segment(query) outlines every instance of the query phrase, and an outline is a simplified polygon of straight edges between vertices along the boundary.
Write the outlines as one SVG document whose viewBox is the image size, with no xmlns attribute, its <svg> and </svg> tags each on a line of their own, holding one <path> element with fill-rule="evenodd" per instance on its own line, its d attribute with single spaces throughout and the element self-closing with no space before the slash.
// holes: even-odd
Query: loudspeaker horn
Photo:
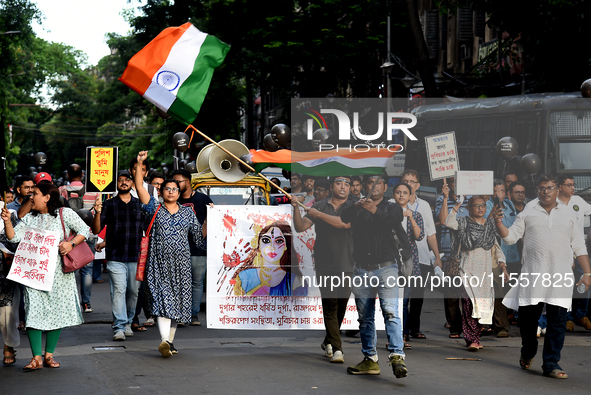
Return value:
<svg viewBox="0 0 591 395">
<path fill-rule="evenodd" d="M 210 144 L 201 149 L 201 150 L 198 155 L 196 160 L 197 172 L 200 173 L 204 171 L 209 168 L 209 156 L 212 148 L 216 147 L 215 146 L 214 144 Z"/>
<path fill-rule="evenodd" d="M 240 181 L 248 174 L 240 169 L 239 163 L 236 159 L 229 155 L 217 146 L 213 148 L 209 154 L 209 167 L 214 176 L 220 180 L 228 183 Z M 219 145 L 238 157 L 240 157 L 249 153 L 248 147 L 236 140 L 229 139 L 219 142 Z"/>
</svg>

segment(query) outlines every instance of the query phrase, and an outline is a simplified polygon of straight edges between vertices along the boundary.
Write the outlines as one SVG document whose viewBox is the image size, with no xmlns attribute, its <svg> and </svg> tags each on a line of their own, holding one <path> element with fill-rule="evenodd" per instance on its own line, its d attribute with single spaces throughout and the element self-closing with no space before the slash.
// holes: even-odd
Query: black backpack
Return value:
<svg viewBox="0 0 591 395">
<path fill-rule="evenodd" d="M 75 186 L 67 185 L 66 188 L 68 198 L 67 199 L 65 206 L 77 211 L 83 208 L 83 201 L 82 197 L 84 196 L 85 192 L 85 185 L 79 186 Z M 76 194 L 78 196 L 72 196 L 72 194 Z"/>
</svg>

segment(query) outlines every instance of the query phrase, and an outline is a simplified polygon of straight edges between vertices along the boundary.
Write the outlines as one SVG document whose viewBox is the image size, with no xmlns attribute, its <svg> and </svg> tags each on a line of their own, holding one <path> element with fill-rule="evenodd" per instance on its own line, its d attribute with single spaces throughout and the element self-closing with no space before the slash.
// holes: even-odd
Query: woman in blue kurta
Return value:
<svg viewBox="0 0 591 395">
<path fill-rule="evenodd" d="M 170 356 L 178 351 L 174 347 L 173 342 L 178 322 L 187 323 L 191 321 L 192 296 L 191 285 L 192 281 L 190 251 L 187 233 L 191 233 L 198 247 L 205 248 L 204 239 L 206 232 L 206 222 L 201 226 L 191 208 L 179 205 L 177 201 L 180 195 L 179 183 L 172 179 L 166 180 L 162 185 L 163 203 L 160 207 L 160 203 L 143 188 L 143 180 L 136 178 L 135 185 L 142 208 L 148 216 L 155 216 L 150 243 L 146 272 L 146 279 L 151 295 L 152 313 L 156 316 L 161 339 L 159 350 L 164 357 Z M 147 157 L 147 151 L 143 151 L 137 155 L 139 168 Z"/>
</svg>

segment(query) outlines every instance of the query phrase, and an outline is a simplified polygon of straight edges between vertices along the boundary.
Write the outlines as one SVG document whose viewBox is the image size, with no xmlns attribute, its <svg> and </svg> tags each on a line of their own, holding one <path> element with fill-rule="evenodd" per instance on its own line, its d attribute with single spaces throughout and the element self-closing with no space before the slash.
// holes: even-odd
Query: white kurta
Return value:
<svg viewBox="0 0 591 395">
<path fill-rule="evenodd" d="M 574 213 L 577 218 L 578 224 L 580 231 L 584 233 L 584 217 L 591 215 L 591 204 L 587 203 L 584 199 L 577 195 L 575 195 L 570 198 L 568 204 L 565 206 Z M 538 203 L 540 199 L 536 198 L 528 203 L 523 210 L 535 207 Z M 565 204 L 559 199 L 556 201 L 563 206 Z"/>
<path fill-rule="evenodd" d="M 587 255 L 583 234 L 579 229 L 578 219 L 570 208 L 563 204 L 559 204 L 548 213 L 539 203 L 520 213 L 509 230 L 509 235 L 502 240 L 509 245 L 514 244 L 523 237 L 524 243 L 521 275 L 517 286 L 513 287 L 506 296 L 503 302 L 507 307 L 516 309 L 520 306 L 536 305 L 541 302 L 570 309 L 573 285 L 577 282 L 572 271 L 572 262 L 573 252 L 576 256 Z"/>
</svg>

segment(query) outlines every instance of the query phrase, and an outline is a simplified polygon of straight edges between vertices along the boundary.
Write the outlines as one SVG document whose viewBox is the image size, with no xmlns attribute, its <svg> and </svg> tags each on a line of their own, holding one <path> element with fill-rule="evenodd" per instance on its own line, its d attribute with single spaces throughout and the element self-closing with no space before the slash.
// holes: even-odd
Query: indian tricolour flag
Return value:
<svg viewBox="0 0 591 395">
<path fill-rule="evenodd" d="M 315 176 L 363 175 L 380 174 L 384 173 L 388 163 L 394 159 L 395 153 L 383 148 L 373 148 L 363 152 L 330 150 L 322 152 L 298 152 L 287 150 L 281 150 L 274 152 L 250 150 L 250 160 L 254 165 L 255 170 L 260 171 L 266 167 L 273 165 L 298 173 Z"/>
<path fill-rule="evenodd" d="M 189 22 L 177 27 L 170 27 L 165 29 L 139 52 L 131 58 L 120 80 L 125 84 L 162 110 L 185 124 L 193 123 L 200 109 L 210 84 L 214 69 L 221 65 L 230 47 L 215 37 L 200 31 Z"/>
</svg>

